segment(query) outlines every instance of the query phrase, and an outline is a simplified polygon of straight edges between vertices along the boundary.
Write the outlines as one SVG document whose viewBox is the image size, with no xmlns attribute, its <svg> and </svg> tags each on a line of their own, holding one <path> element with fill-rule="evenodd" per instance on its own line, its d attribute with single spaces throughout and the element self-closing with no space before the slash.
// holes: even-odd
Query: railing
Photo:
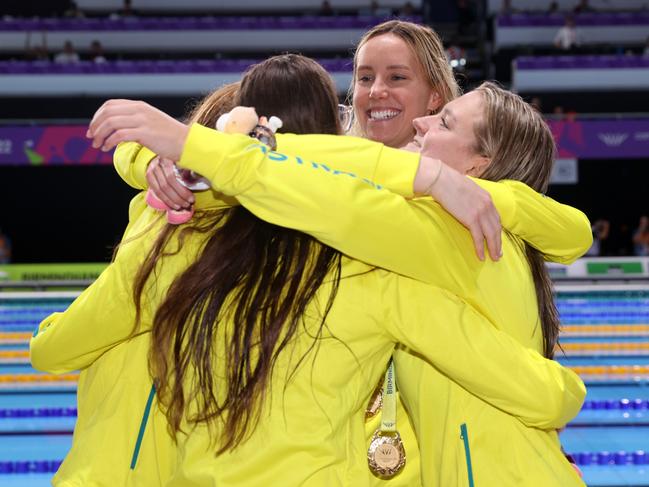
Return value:
<svg viewBox="0 0 649 487">
<path fill-rule="evenodd" d="M 649 25 L 649 12 L 637 12 L 635 13 L 625 13 L 607 14 L 603 13 L 581 14 L 575 17 L 576 27 L 580 37 L 582 46 L 611 45 L 644 45 L 647 37 L 647 29 Z M 505 48 L 527 48 L 543 46 L 553 46 L 555 37 L 559 29 L 565 24 L 565 14 L 515 14 L 497 17 L 494 21 L 494 39 L 496 49 Z"/>
<path fill-rule="evenodd" d="M 197 60 L 170 60 L 110 61 L 98 64 L 88 61 L 61 65 L 48 61 L 0 61 L 0 92 L 5 96 L 80 96 L 127 97 L 149 95 L 174 96 L 194 96 L 206 93 L 223 84 L 240 80 L 243 73 L 248 66 L 259 61 L 250 59 L 234 60 L 201 59 Z M 348 57 L 339 59 L 324 59 L 318 60 L 331 74 L 339 93 L 346 93 L 351 81 L 352 61 Z"/>
<path fill-rule="evenodd" d="M 70 41 L 82 52 L 89 50 L 91 43 L 98 39 L 106 52 L 172 52 L 187 51 L 233 52 L 287 50 L 302 50 L 351 49 L 367 29 L 384 21 L 386 16 L 343 16 L 329 17 L 307 16 L 275 17 L 205 17 L 98 19 L 21 19 L 0 21 L 0 52 L 23 52 L 25 46 L 46 44 L 50 50 L 61 50 L 66 41 Z M 419 16 L 401 17 L 419 23 L 423 20 Z"/>
<path fill-rule="evenodd" d="M 601 11 L 624 10 L 636 10 L 645 7 L 646 2 L 640 2 L 637 0 L 590 0 L 589 5 L 593 8 Z M 511 3 L 520 11 L 531 11 L 546 12 L 550 3 L 548 0 L 515 0 Z M 556 0 L 559 10 L 566 12 L 572 12 L 577 3 L 575 0 Z M 503 0 L 488 0 L 488 11 L 493 14 L 499 13 L 502 10 Z M 88 2 L 94 0 L 84 0 Z"/>
<path fill-rule="evenodd" d="M 546 92 L 555 91 L 601 91 L 630 90 L 645 91 L 649 89 L 649 57 L 637 55 L 576 55 L 574 56 L 528 56 L 516 58 L 513 62 L 512 79 L 512 86 L 516 91 L 521 92 L 541 91 Z"/>
</svg>

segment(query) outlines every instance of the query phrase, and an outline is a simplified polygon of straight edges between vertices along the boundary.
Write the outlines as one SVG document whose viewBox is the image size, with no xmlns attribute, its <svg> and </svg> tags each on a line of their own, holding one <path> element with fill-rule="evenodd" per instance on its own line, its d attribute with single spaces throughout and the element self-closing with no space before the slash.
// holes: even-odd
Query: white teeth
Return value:
<svg viewBox="0 0 649 487">
<path fill-rule="evenodd" d="M 398 115 L 401 111 L 393 110 L 371 110 L 370 113 L 370 118 L 373 120 L 387 120 L 393 118 Z"/>
</svg>

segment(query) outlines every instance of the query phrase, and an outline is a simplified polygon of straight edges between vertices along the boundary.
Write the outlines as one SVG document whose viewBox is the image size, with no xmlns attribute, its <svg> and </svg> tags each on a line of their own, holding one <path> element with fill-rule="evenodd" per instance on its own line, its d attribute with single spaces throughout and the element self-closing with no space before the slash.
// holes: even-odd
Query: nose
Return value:
<svg viewBox="0 0 649 487">
<path fill-rule="evenodd" d="M 372 84 L 370 91 L 369 97 L 373 99 L 385 98 L 387 95 L 387 87 L 380 78 L 377 77 Z"/>
<path fill-rule="evenodd" d="M 416 135 L 421 137 L 425 135 L 427 133 L 428 127 L 427 121 L 426 119 L 431 117 L 418 117 L 413 120 L 413 125 L 416 131 Z"/>
</svg>

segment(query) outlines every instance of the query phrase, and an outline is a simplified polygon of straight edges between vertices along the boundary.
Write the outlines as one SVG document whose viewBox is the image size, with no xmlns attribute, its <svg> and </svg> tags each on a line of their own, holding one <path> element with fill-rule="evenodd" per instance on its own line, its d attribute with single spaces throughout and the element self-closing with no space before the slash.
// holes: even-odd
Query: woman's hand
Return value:
<svg viewBox="0 0 649 487">
<path fill-rule="evenodd" d="M 191 190 L 190 190 L 178 181 L 173 169 L 174 164 L 171 160 L 164 158 L 157 157 L 152 160 L 147 169 L 146 176 L 149 188 L 153 190 L 156 196 L 170 208 L 177 210 L 184 208 L 189 208 L 194 202 L 194 196 Z"/>
<path fill-rule="evenodd" d="M 485 257 L 484 244 L 486 239 L 489 255 L 493 261 L 499 260 L 502 255 L 501 226 L 500 218 L 489 193 L 481 188 L 468 178 L 438 160 L 422 156 L 414 185 L 415 192 L 420 195 L 429 195 L 442 205 L 451 215 L 465 226 L 471 233 L 478 258 L 483 261 Z"/>
<path fill-rule="evenodd" d="M 179 160 L 188 133 L 189 127 L 150 105 L 145 102 L 121 99 L 114 99 L 106 102 L 98 109 L 90 123 L 86 136 L 92 139 L 92 146 L 103 151 L 109 151 L 121 142 L 133 141 L 145 146 L 160 156 L 175 161 Z"/>
</svg>

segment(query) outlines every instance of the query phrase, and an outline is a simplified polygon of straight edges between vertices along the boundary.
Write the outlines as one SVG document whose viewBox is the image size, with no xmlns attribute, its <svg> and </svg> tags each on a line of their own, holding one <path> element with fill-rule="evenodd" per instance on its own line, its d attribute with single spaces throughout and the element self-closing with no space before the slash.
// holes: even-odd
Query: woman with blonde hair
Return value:
<svg viewBox="0 0 649 487">
<path fill-rule="evenodd" d="M 365 137 L 392 147 L 401 147 L 407 144 L 414 135 L 412 120 L 419 117 L 436 113 L 447 103 L 459 95 L 460 91 L 448 62 L 439 36 L 429 27 L 399 20 L 391 20 L 371 28 L 361 38 L 355 52 L 353 64 L 353 79 L 348 95 L 354 110 L 354 121 L 351 134 Z"/>
</svg>

